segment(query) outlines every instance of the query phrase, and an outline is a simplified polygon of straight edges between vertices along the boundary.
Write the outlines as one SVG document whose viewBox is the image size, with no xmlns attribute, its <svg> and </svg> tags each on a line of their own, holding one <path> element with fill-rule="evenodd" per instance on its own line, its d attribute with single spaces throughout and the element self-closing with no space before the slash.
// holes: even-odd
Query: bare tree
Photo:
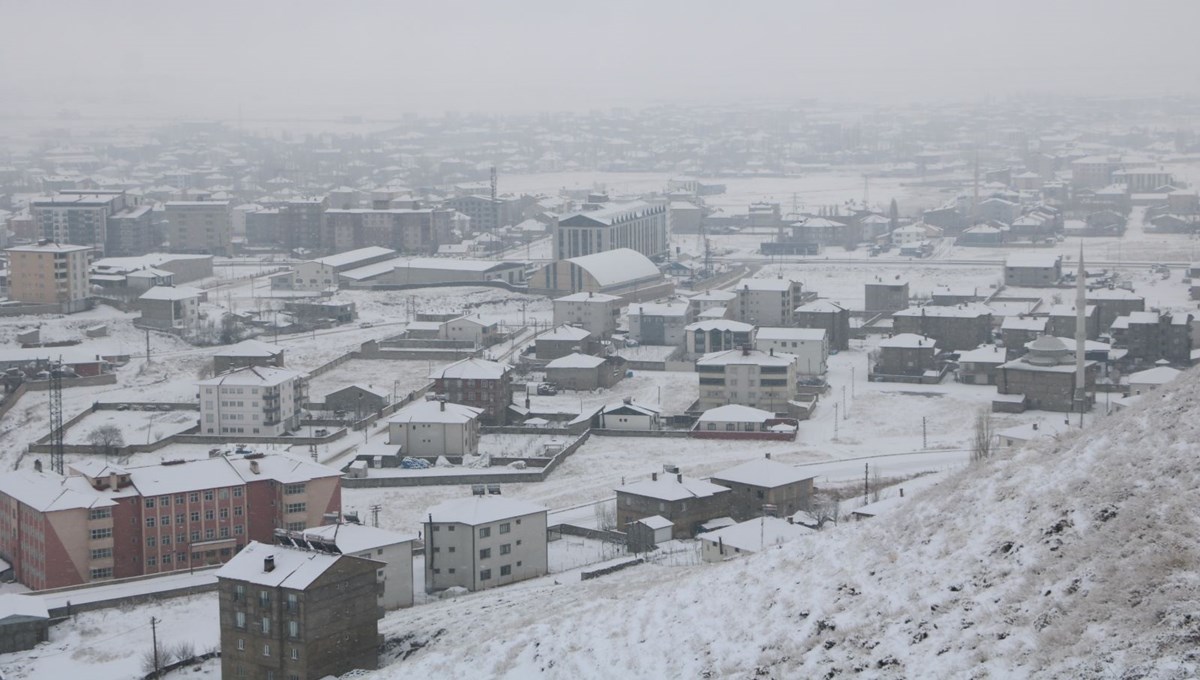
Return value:
<svg viewBox="0 0 1200 680">
<path fill-rule="evenodd" d="M 594 511 L 597 528 L 604 531 L 612 530 L 616 528 L 616 516 L 615 508 L 606 501 L 598 503 L 594 506 Z"/>
<path fill-rule="evenodd" d="M 121 430 L 117 426 L 109 424 L 99 426 L 91 430 L 88 435 L 88 441 L 93 447 L 97 455 L 103 454 L 106 458 L 112 455 L 125 444 Z"/>
<path fill-rule="evenodd" d="M 972 462 L 978 462 L 989 458 L 993 451 L 994 445 L 994 429 L 990 411 L 987 407 L 983 407 L 978 412 L 976 417 L 973 444 L 971 455 Z"/>
<path fill-rule="evenodd" d="M 870 497 L 872 503 L 880 501 L 883 485 L 883 476 L 877 464 L 872 472 L 870 482 L 871 492 Z"/>
<path fill-rule="evenodd" d="M 818 529 L 822 528 L 828 521 L 837 524 L 840 518 L 840 500 L 835 496 L 828 493 L 815 493 L 810 502 L 811 514 L 816 518 Z"/>
</svg>

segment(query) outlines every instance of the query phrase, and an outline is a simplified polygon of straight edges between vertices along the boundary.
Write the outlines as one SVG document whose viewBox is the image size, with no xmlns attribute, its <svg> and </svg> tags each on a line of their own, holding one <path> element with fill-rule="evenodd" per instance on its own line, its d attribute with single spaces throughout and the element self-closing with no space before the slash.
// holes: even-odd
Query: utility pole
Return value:
<svg viewBox="0 0 1200 680">
<path fill-rule="evenodd" d="M 146 362 L 150 364 L 151 358 L 151 348 L 150 331 L 148 327 L 145 331 L 146 341 Z"/>
<path fill-rule="evenodd" d="M 834 423 L 834 439 L 836 440 L 838 437 L 838 418 L 839 405 L 835 400 L 834 405 L 835 416 Z"/>
<path fill-rule="evenodd" d="M 922 417 L 922 426 L 923 450 L 928 450 L 927 435 L 927 421 L 926 417 Z"/>
<path fill-rule="evenodd" d="M 846 403 L 846 387 L 847 386 L 843 385 L 842 390 L 842 415 L 843 419 L 848 419 L 848 409 Z"/>
<path fill-rule="evenodd" d="M 379 523 L 379 514 L 382 506 L 378 504 L 374 504 L 369 507 L 372 515 L 372 525 L 378 529 Z"/>
<path fill-rule="evenodd" d="M 159 675 L 160 664 L 159 666 L 159 649 L 157 645 L 156 629 L 157 619 L 153 615 L 151 619 L 153 655 L 154 669 L 154 675 L 157 679 Z"/>
<path fill-rule="evenodd" d="M 869 502 L 870 493 L 869 486 L 869 463 L 864 463 L 864 502 Z"/>
<path fill-rule="evenodd" d="M 852 374 L 851 383 L 851 397 L 855 397 L 854 385 L 855 379 L 855 367 L 851 365 L 851 376 Z"/>
<path fill-rule="evenodd" d="M 62 397 L 62 367 L 61 356 L 58 362 L 49 364 L 50 378 L 49 403 L 51 427 L 51 470 L 61 475 L 64 475 L 64 437 Z"/>
</svg>

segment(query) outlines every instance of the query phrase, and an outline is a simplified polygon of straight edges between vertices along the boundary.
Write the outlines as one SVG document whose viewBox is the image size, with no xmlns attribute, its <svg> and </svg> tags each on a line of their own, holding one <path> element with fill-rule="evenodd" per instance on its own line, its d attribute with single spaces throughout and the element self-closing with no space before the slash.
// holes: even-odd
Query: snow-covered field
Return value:
<svg viewBox="0 0 1200 680">
<path fill-rule="evenodd" d="M 333 369 L 312 379 L 309 385 L 310 400 L 320 402 L 331 392 L 353 384 L 368 386 L 385 391 L 399 399 L 431 382 L 428 378 L 431 368 L 442 366 L 447 362 L 376 360 L 351 360 L 337 366 Z"/>
</svg>

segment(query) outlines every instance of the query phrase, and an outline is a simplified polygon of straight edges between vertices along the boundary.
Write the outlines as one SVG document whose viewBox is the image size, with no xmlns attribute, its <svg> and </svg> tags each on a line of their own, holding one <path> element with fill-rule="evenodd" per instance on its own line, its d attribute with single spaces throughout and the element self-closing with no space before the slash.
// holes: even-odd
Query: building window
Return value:
<svg viewBox="0 0 1200 680">
<path fill-rule="evenodd" d="M 485 569 L 480 571 L 480 580 L 483 581 L 490 580 L 491 576 L 491 569 Z"/>
<path fill-rule="evenodd" d="M 234 534 L 239 536 L 244 534 L 244 529 L 243 525 L 239 524 L 234 526 Z"/>
<path fill-rule="evenodd" d="M 105 519 L 111 517 L 111 508 L 106 507 L 104 508 L 98 508 L 89 510 L 89 514 L 88 516 L 89 520 Z"/>
<path fill-rule="evenodd" d="M 510 532 L 511 528 L 511 524 L 506 522 L 499 525 L 499 534 L 506 534 Z"/>
<path fill-rule="evenodd" d="M 105 548 L 101 549 L 97 549 L 91 550 L 91 559 L 95 560 L 111 558 L 112 556 L 112 548 Z"/>
<path fill-rule="evenodd" d="M 245 599 L 245 586 L 242 584 L 236 584 L 234 589 L 233 598 L 235 602 L 241 601 Z"/>
<path fill-rule="evenodd" d="M 159 503 L 160 507 L 166 507 L 170 506 L 170 496 L 163 496 L 159 498 Z"/>
<path fill-rule="evenodd" d="M 271 621 L 269 617 L 262 617 L 261 622 L 261 632 L 265 635 L 270 633 L 271 627 Z"/>
<path fill-rule="evenodd" d="M 240 651 L 244 651 L 245 647 L 244 639 L 240 638 L 237 641 L 237 649 Z"/>
<path fill-rule="evenodd" d="M 500 555 L 506 555 L 511 553 L 511 544 L 501 544 L 499 551 Z"/>
<path fill-rule="evenodd" d="M 112 537 L 112 528 L 102 528 L 100 529 L 94 529 L 90 531 L 90 535 L 91 539 L 96 540 L 108 538 Z"/>
<path fill-rule="evenodd" d="M 178 513 L 175 520 L 177 524 L 181 525 L 185 523 L 186 514 L 182 513 Z"/>
<path fill-rule="evenodd" d="M 265 657 L 269 657 L 270 655 L 270 645 L 268 644 L 264 644 L 263 647 L 263 656 Z"/>
<path fill-rule="evenodd" d="M 299 625 L 298 621 L 292 620 L 288 622 L 288 633 L 289 637 L 295 638 L 299 637 Z"/>
<path fill-rule="evenodd" d="M 199 498 L 198 492 L 190 492 L 189 495 L 189 502 L 193 503 L 198 502 Z"/>
<path fill-rule="evenodd" d="M 490 559 L 490 548 L 486 548 L 479 551 L 479 559 Z"/>
<path fill-rule="evenodd" d="M 238 498 L 242 497 L 243 493 L 242 487 L 235 487 L 233 490 L 233 497 Z"/>
<path fill-rule="evenodd" d="M 152 567 L 157 566 L 157 559 L 155 556 L 147 557 L 147 566 Z"/>
<path fill-rule="evenodd" d="M 243 516 L 243 512 L 244 510 L 243 506 L 239 505 L 234 507 L 233 512 L 234 516 L 238 517 Z"/>
<path fill-rule="evenodd" d="M 291 656 L 292 660 L 299 660 L 299 652 L 298 648 L 292 647 L 291 650 Z M 298 676 L 289 676 L 294 678 L 298 678 Z"/>
<path fill-rule="evenodd" d="M 302 521 L 298 522 L 290 522 L 286 523 L 285 528 L 288 531 L 302 531 L 306 529 L 306 523 Z"/>
<path fill-rule="evenodd" d="M 481 527 L 478 531 L 479 538 L 486 538 L 490 536 L 490 527 Z"/>
<path fill-rule="evenodd" d="M 270 602 L 270 596 L 268 591 L 260 591 L 259 596 L 259 604 L 260 608 L 265 608 L 269 606 Z"/>
<path fill-rule="evenodd" d="M 296 611 L 298 608 L 298 600 L 297 596 L 293 593 L 288 593 L 286 603 L 287 611 L 292 612 Z"/>
<path fill-rule="evenodd" d="M 227 519 L 229 516 L 229 508 L 220 508 L 218 515 L 220 519 Z"/>
<path fill-rule="evenodd" d="M 155 508 L 155 498 L 145 498 L 144 503 L 146 508 Z"/>
<path fill-rule="evenodd" d="M 95 579 L 111 578 L 113 574 L 113 570 L 110 566 L 105 568 L 91 569 L 90 572 L 90 578 L 94 580 Z"/>
<path fill-rule="evenodd" d="M 147 546 L 150 547 L 155 547 L 156 543 L 156 538 L 153 536 L 151 536 L 146 539 Z"/>
<path fill-rule="evenodd" d="M 214 511 L 210 509 L 204 511 L 204 520 L 214 520 Z"/>
<path fill-rule="evenodd" d="M 214 498 L 214 494 L 213 490 L 209 489 L 204 491 L 204 501 L 212 501 Z"/>
<path fill-rule="evenodd" d="M 304 494 L 306 490 L 306 484 L 302 483 L 295 484 L 288 484 L 284 486 L 284 495 L 293 495 Z"/>
<path fill-rule="evenodd" d="M 160 526 L 169 526 L 171 521 L 170 515 L 164 515 L 159 518 Z"/>
<path fill-rule="evenodd" d="M 511 575 L 511 565 L 503 565 L 500 569 L 500 576 L 507 576 Z"/>
<path fill-rule="evenodd" d="M 145 520 L 146 527 L 155 527 L 156 523 L 156 518 L 152 517 L 147 517 Z"/>
<path fill-rule="evenodd" d="M 285 505 L 285 514 L 291 514 L 302 513 L 306 512 L 306 503 L 300 502 L 302 503 L 290 503 Z"/>
<path fill-rule="evenodd" d="M 204 531 L 205 539 L 213 539 L 215 534 L 213 528 L 208 528 Z"/>
</svg>

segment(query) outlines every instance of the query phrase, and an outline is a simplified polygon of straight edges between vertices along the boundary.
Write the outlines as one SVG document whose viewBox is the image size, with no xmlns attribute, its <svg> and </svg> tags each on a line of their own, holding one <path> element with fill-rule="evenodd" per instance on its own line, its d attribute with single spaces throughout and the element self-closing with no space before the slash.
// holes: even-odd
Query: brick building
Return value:
<svg viewBox="0 0 1200 680">
<path fill-rule="evenodd" d="M 729 515 L 733 493 L 729 488 L 706 481 L 686 478 L 680 474 L 653 473 L 650 479 L 625 485 L 616 489 L 617 503 L 617 529 L 622 530 L 633 521 L 654 516 L 662 516 L 673 523 L 673 536 L 679 538 L 690 538 L 698 532 L 699 525 L 715 518 Z"/>
<path fill-rule="evenodd" d="M 803 328 L 817 328 L 825 330 L 829 348 L 833 350 L 849 350 L 850 326 L 849 320 L 850 316 L 849 311 L 837 303 L 826 299 L 819 299 L 797 307 L 794 311 L 794 325 Z"/>
<path fill-rule="evenodd" d="M 764 515 L 764 505 L 773 505 L 776 517 L 787 517 L 803 510 L 808 510 L 813 492 L 813 476 L 798 468 L 771 460 L 768 453 L 766 458 L 755 460 L 715 473 L 710 479 L 713 483 L 730 489 L 732 493 L 729 505 L 730 515 L 735 520 L 741 521 Z"/>
<path fill-rule="evenodd" d="M 429 376 L 434 382 L 434 391 L 451 402 L 476 407 L 482 409 L 481 423 L 491 425 L 504 424 L 508 416 L 511 397 L 512 367 L 506 364 L 475 358 L 467 358 L 435 370 Z"/>
<path fill-rule="evenodd" d="M 991 310 L 981 305 L 966 304 L 958 306 L 936 306 L 912 307 L 893 314 L 893 328 L 897 334 L 908 333 L 926 336 L 935 339 L 943 351 L 954 351 L 971 349 L 991 341 L 993 320 Z"/>
</svg>

